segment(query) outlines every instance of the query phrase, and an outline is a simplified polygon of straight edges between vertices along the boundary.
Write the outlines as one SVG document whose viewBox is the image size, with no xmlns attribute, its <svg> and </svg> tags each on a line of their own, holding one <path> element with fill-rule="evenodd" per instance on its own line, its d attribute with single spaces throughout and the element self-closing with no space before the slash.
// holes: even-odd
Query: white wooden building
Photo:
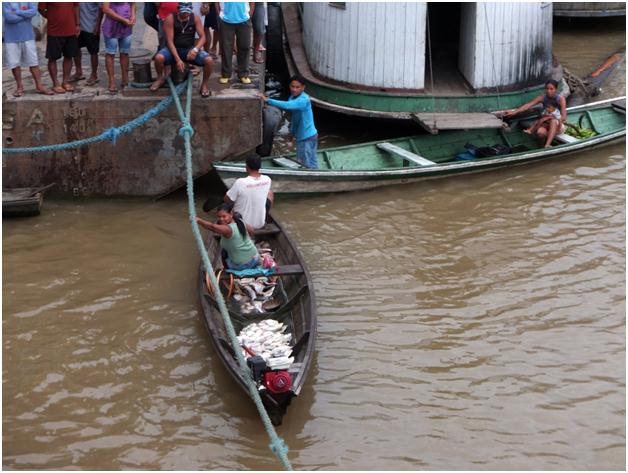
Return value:
<svg viewBox="0 0 628 473">
<path fill-rule="evenodd" d="M 394 91 L 434 91 L 434 94 L 455 94 L 497 89 L 505 91 L 540 85 L 550 76 L 552 67 L 552 3 L 546 2 L 489 3 L 393 2 L 366 3 L 360 2 L 315 2 L 302 4 L 303 44 L 311 70 L 321 78 L 360 88 Z"/>
</svg>

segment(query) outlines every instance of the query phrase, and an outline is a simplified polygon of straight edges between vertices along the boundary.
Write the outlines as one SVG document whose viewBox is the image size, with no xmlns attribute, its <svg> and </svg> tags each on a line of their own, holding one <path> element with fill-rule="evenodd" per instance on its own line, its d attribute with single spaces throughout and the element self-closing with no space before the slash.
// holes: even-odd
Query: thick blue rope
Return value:
<svg viewBox="0 0 628 473">
<path fill-rule="evenodd" d="M 194 132 L 189 122 L 191 112 L 192 78 L 187 79 L 187 90 L 186 113 L 184 114 L 178 95 L 172 82 L 168 76 L 168 81 L 176 107 L 183 125 L 178 132 L 184 139 L 187 183 L 186 187 L 188 199 L 189 217 L 192 229 L 207 275 L 209 275 L 219 309 L 230 341 L 251 396 L 254 401 L 266 430 L 271 440 L 269 447 L 274 454 L 278 457 L 286 470 L 293 470 L 287 456 L 288 448 L 283 439 L 278 436 L 264 407 L 256 385 L 253 379 L 249 368 L 243 355 L 224 300 L 217 281 L 196 220 L 196 211 L 193 187 L 191 137 Z"/>
<path fill-rule="evenodd" d="M 106 130 L 99 135 L 84 139 L 65 143 L 34 147 L 12 148 L 2 148 L 2 154 L 14 154 L 63 151 L 82 147 L 87 145 L 91 145 L 103 141 L 111 141 L 114 146 L 119 136 L 130 133 L 135 129 L 143 125 L 151 119 L 166 109 L 173 101 L 173 96 L 168 96 L 161 101 L 155 106 L 143 114 L 132 120 L 118 127 L 113 127 Z M 184 89 L 186 83 L 182 83 L 175 89 L 178 96 Z"/>
</svg>

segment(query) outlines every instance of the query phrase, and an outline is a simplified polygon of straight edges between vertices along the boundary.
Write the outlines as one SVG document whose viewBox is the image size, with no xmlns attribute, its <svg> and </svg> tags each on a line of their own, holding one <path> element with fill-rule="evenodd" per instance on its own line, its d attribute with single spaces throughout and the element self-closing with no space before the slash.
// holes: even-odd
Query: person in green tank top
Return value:
<svg viewBox="0 0 628 473">
<path fill-rule="evenodd" d="M 196 221 L 200 226 L 221 236 L 220 241 L 220 245 L 223 250 L 223 259 L 227 268 L 236 270 L 251 269 L 258 267 L 261 263 L 260 256 L 251 237 L 253 230 L 251 226 L 244 223 L 239 213 L 233 213 L 233 204 L 225 203 L 219 206 L 217 210 L 217 222 L 213 223 L 197 217 Z"/>
</svg>

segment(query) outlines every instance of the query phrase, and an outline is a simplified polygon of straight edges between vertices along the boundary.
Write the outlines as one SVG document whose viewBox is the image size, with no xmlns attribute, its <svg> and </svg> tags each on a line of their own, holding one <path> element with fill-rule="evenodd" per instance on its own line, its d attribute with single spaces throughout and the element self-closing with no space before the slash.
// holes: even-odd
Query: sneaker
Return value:
<svg viewBox="0 0 628 473">
<path fill-rule="evenodd" d="M 247 84 L 245 85 L 251 84 L 251 79 L 247 76 L 240 78 L 240 82 L 243 84 Z"/>
<path fill-rule="evenodd" d="M 222 84 L 227 84 L 229 82 L 229 78 L 227 77 L 220 77 L 219 79 L 219 83 Z"/>
</svg>

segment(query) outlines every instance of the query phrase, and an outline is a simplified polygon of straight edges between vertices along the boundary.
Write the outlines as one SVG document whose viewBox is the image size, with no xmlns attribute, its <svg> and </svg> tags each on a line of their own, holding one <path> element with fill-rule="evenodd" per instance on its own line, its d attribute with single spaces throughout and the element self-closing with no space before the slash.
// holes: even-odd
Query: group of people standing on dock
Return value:
<svg viewBox="0 0 628 473">
<path fill-rule="evenodd" d="M 12 71 L 17 85 L 13 96 L 20 97 L 24 92 L 20 67 L 28 67 L 33 75 L 37 92 L 48 95 L 74 92 L 74 83 L 84 79 L 80 50 L 85 47 L 91 58 L 91 73 L 84 85 L 93 86 L 98 83 L 98 60 L 101 33 L 104 38 L 109 93 L 114 94 L 118 92 L 114 71 L 114 56 L 119 53 L 121 75 L 120 88 L 129 85 L 129 59 L 134 27 L 137 22 L 136 2 L 3 2 L 2 7 L 4 24 L 3 37 L 7 64 Z M 249 69 L 251 42 L 254 50 L 253 59 L 255 63 L 263 63 L 264 43 L 267 22 L 265 2 L 145 2 L 144 7 L 144 21 L 157 32 L 159 45 L 154 58 L 157 79 L 150 88 L 154 91 L 163 86 L 168 68 L 173 66 L 183 71 L 186 63 L 192 65 L 192 70 L 196 75 L 198 66 L 203 69 L 203 79 L 200 91 L 202 97 L 210 96 L 208 81 L 220 45 L 221 67 L 220 84 L 229 85 L 233 71 L 232 56 L 237 55 L 237 77 L 242 84 L 250 84 Z M 52 83 L 51 90 L 43 84 L 31 20 L 38 12 L 47 20 L 47 33 L 46 56 Z M 63 57 L 61 80 L 58 76 L 57 61 Z M 72 75 L 73 64 L 76 70 Z"/>
</svg>

